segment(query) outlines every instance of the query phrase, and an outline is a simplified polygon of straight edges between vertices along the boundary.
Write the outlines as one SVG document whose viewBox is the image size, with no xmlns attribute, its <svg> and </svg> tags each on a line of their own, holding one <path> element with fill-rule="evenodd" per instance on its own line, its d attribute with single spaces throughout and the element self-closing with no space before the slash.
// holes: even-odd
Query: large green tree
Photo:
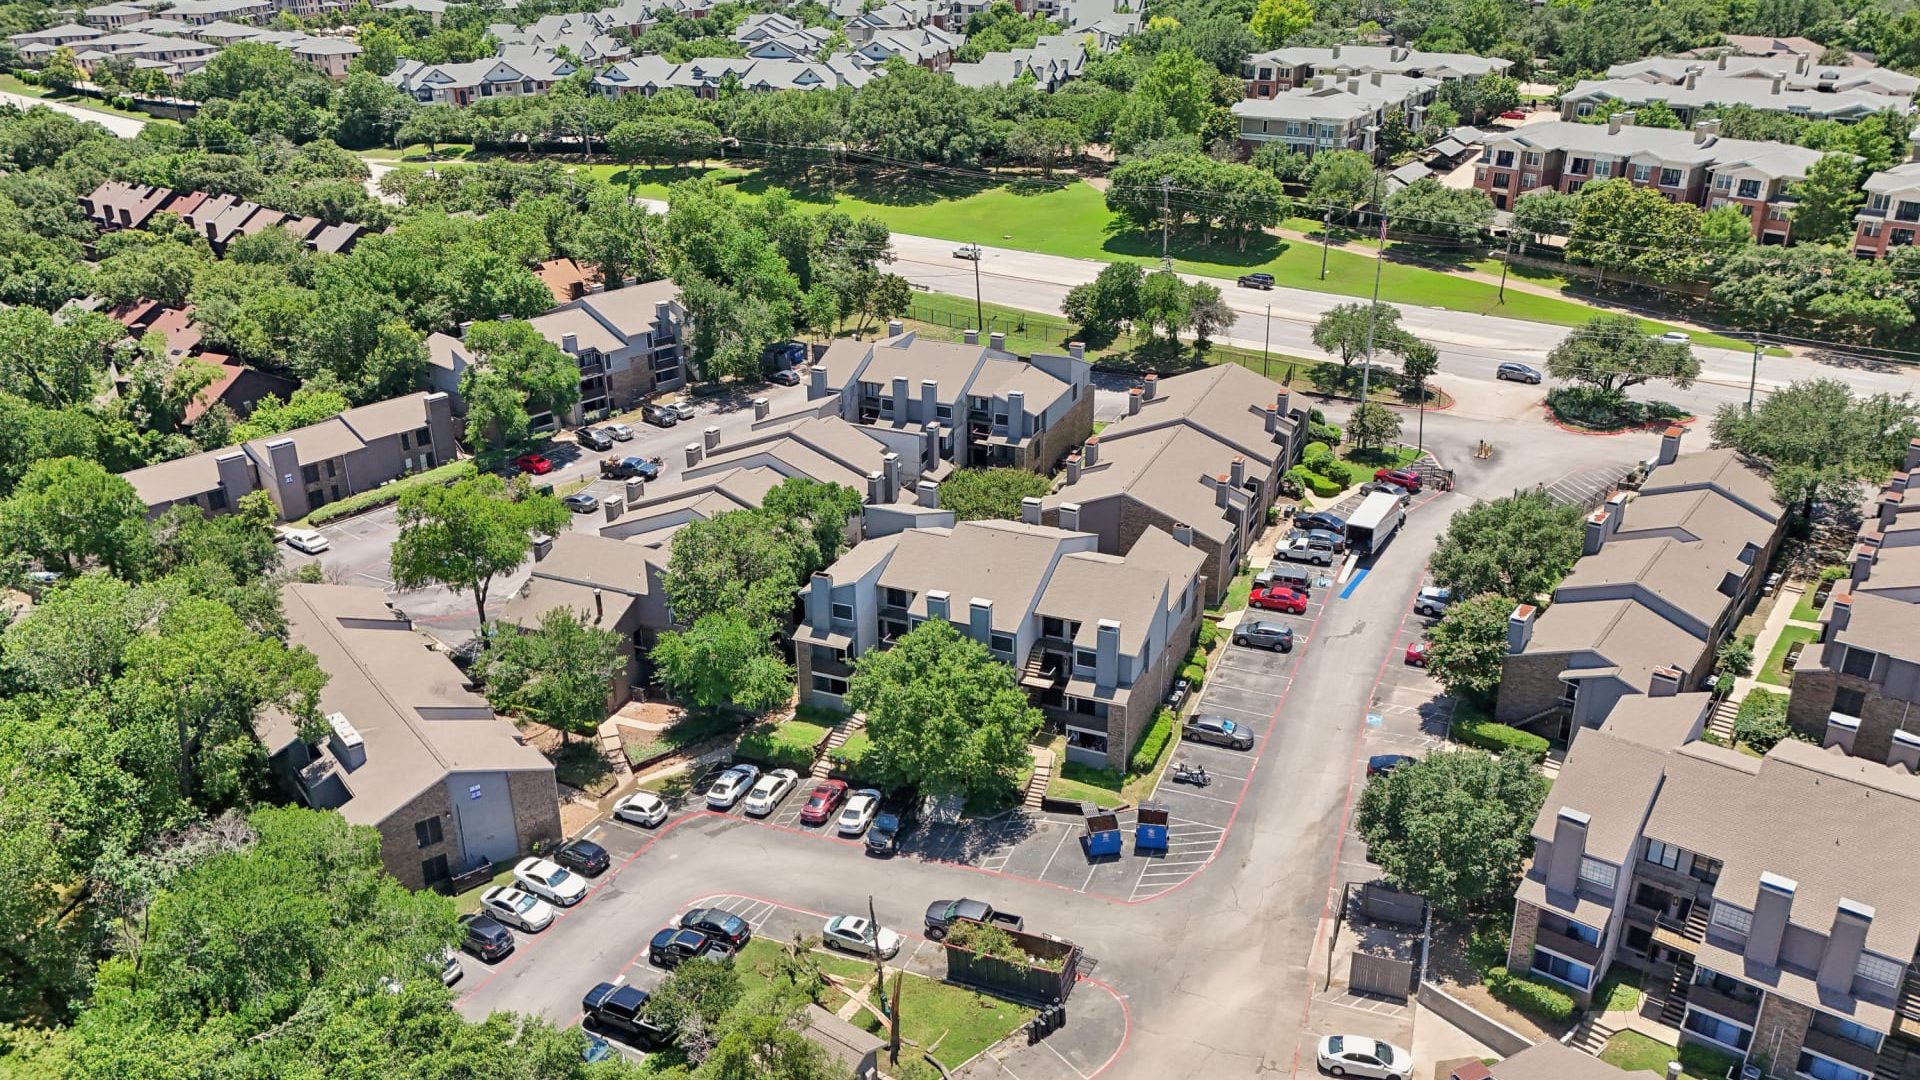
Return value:
<svg viewBox="0 0 1920 1080">
<path fill-rule="evenodd" d="M 1489 592 L 1509 597 L 1532 598 L 1551 591 L 1572 568 L 1583 546 L 1583 516 L 1578 507 L 1560 504 L 1542 492 L 1528 491 L 1477 503 L 1455 513 L 1428 564 L 1433 580 L 1463 598 Z"/>
<path fill-rule="evenodd" d="M 1790 193 L 1796 200 L 1792 209 L 1793 239 L 1800 243 L 1850 241 L 1855 228 L 1854 213 L 1866 200 L 1859 187 L 1863 178 L 1860 162 L 1848 153 L 1830 153 L 1823 156 L 1808 169 L 1805 178 L 1790 186 Z"/>
<path fill-rule="evenodd" d="M 1437 753 L 1374 779 L 1362 794 L 1357 816 L 1358 831 L 1367 844 L 1368 854 L 1395 887 L 1422 895 L 1443 912 L 1461 918 L 1486 901 L 1510 896 L 1522 866 L 1532 850 L 1531 827 L 1550 783 L 1521 755 L 1510 754 L 1497 758 L 1475 749 Z"/>
<path fill-rule="evenodd" d="M 741 612 L 720 612 L 701 616 L 685 629 L 663 633 L 650 654 L 662 682 L 683 700 L 699 709 L 716 709 L 731 705 L 756 714 L 786 701 L 793 694 L 794 670 L 774 651 L 771 634 L 764 620 L 756 620 Z"/>
<path fill-rule="evenodd" d="M 128 577 L 139 573 L 150 553 L 151 537 L 146 522 L 146 505 L 127 480 L 110 473 L 94 462 L 75 458 L 60 458 L 36 462 L 28 468 L 11 495 L 0 503 L 0 547 L 34 558 L 50 569 L 71 573 L 94 563 Z"/>
<path fill-rule="evenodd" d="M 461 373 L 462 395 L 468 403 L 467 428 L 470 440 L 482 445 L 507 446 L 526 439 L 533 414 L 545 412 L 560 413 L 579 400 L 580 369 L 577 362 L 525 321 L 509 320 L 474 324 L 465 340 L 473 362 Z"/>
<path fill-rule="evenodd" d="M 606 718 L 613 681 L 626 675 L 626 661 L 621 652 L 620 634 L 595 626 L 570 608 L 555 608 L 543 613 L 536 627 L 501 626 L 489 640 L 481 663 L 488 701 L 496 710 L 539 722 L 562 733 L 563 743 L 575 735 L 591 736 Z"/>
<path fill-rule="evenodd" d="M 567 526 L 570 517 L 565 507 L 551 496 L 508 486 L 498 475 L 478 474 L 445 487 L 435 486 L 409 489 L 400 498 L 396 515 L 401 529 L 393 545 L 390 562 L 396 587 L 414 590 L 435 584 L 472 594 L 483 633 L 487 627 L 486 604 L 493 579 L 518 567 L 530 554 L 534 533 L 552 534 Z"/>
<path fill-rule="evenodd" d="M 941 506 L 954 512 L 958 520 L 1002 519 L 1019 521 L 1023 499 L 1044 497 L 1052 490 L 1048 477 L 1023 469 L 1004 467 L 963 469 L 955 472 L 940 486 Z"/>
<path fill-rule="evenodd" d="M 1699 374 L 1702 366 L 1688 343 L 1666 341 L 1647 333 L 1633 316 L 1601 313 L 1573 330 L 1549 351 L 1546 363 L 1547 373 L 1556 378 L 1589 386 L 1606 394 L 1619 395 L 1634 386 L 1656 380 L 1668 382 L 1685 390 Z"/>
<path fill-rule="evenodd" d="M 1920 432 L 1920 406 L 1908 395 L 1857 396 L 1846 383 L 1832 378 L 1800 381 L 1765 397 L 1751 413 L 1736 405 L 1723 406 L 1714 416 L 1711 429 L 1715 446 L 1731 446 L 1768 467 L 1777 499 L 1807 516 L 1817 500 L 1853 505 L 1863 484 L 1879 483 L 1902 464 L 1908 443 Z"/>
<path fill-rule="evenodd" d="M 1456 600 L 1428 633 L 1427 667 L 1451 696 L 1490 699 L 1501 680 L 1504 660 L 1508 652 L 1507 627 L 1515 602 L 1492 592 Z"/>
</svg>

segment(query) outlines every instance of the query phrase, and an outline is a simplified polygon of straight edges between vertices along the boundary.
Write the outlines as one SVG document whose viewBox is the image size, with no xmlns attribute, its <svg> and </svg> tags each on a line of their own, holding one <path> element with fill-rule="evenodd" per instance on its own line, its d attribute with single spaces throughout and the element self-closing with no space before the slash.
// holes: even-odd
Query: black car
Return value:
<svg viewBox="0 0 1920 1080">
<path fill-rule="evenodd" d="M 697 931 L 706 936 L 724 941 L 735 951 L 744 946 L 751 937 L 751 928 L 745 921 L 737 916 L 717 908 L 696 908 L 686 913 L 679 922 L 680 929 Z"/>
<path fill-rule="evenodd" d="M 512 932 L 505 926 L 488 915 L 480 914 L 468 914 L 460 917 L 459 924 L 464 932 L 460 948 L 484 962 L 493 963 L 512 952 L 515 942 Z"/>
<path fill-rule="evenodd" d="M 1391 754 L 1373 755 L 1368 759 L 1367 768 L 1368 777 L 1385 774 L 1416 759 L 1407 755 Z"/>
<path fill-rule="evenodd" d="M 562 501 L 569 510 L 575 513 L 590 513 L 599 508 L 600 503 L 597 497 L 585 492 L 580 492 L 565 497 Z"/>
<path fill-rule="evenodd" d="M 647 423 L 659 427 L 666 428 L 675 426 L 679 419 L 677 414 L 668 407 L 660 405 L 648 405 L 642 411 L 643 420 Z"/>
<path fill-rule="evenodd" d="M 1296 514 L 1292 520 L 1296 527 L 1308 530 L 1323 530 L 1344 536 L 1346 525 L 1346 519 L 1323 510 L 1302 514 Z"/>
<path fill-rule="evenodd" d="M 724 940 L 693 930 L 668 927 L 657 932 L 650 941 L 648 953 L 650 962 L 657 966 L 670 969 L 675 968 L 685 961 L 705 956 L 720 958 L 731 955 L 732 950 Z"/>
<path fill-rule="evenodd" d="M 884 807 L 875 817 L 865 836 L 866 851 L 871 855 L 890 856 L 898 852 L 901 839 L 913 826 L 914 816 L 910 807 L 899 809 Z"/>
<path fill-rule="evenodd" d="M 579 444 L 595 450 L 607 450 L 612 448 L 614 441 L 609 434 L 597 428 L 589 427 L 582 427 L 576 433 L 576 439 Z"/>
<path fill-rule="evenodd" d="M 650 481 L 658 478 L 661 474 L 661 463 L 659 459 L 636 456 L 602 459 L 599 470 L 603 478 L 622 479 L 636 477 Z"/>
<path fill-rule="evenodd" d="M 1240 276 L 1237 280 L 1238 286 L 1266 290 L 1271 290 L 1276 283 L 1272 274 L 1263 273 L 1252 273 Z"/>
<path fill-rule="evenodd" d="M 664 1045 L 671 1038 L 670 1033 L 648 1021 L 643 1014 L 650 995 L 639 987 L 601 982 L 588 991 L 582 1001 L 582 1026 L 616 1033 L 643 1049 Z"/>
<path fill-rule="evenodd" d="M 553 862 L 588 877 L 593 877 L 606 871 L 610 865 L 610 854 L 602 847 L 586 839 L 576 839 L 567 842 L 553 852 L 550 857 Z"/>
</svg>

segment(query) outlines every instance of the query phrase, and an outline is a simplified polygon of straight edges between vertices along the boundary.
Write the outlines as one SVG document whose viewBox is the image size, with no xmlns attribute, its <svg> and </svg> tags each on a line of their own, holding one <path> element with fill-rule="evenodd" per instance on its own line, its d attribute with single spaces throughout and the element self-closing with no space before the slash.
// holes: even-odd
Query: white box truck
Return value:
<svg viewBox="0 0 1920 1080">
<path fill-rule="evenodd" d="M 1401 524 L 1404 513 L 1401 496 L 1385 492 L 1375 492 L 1368 495 L 1357 510 L 1348 518 L 1346 533 L 1349 549 L 1361 555 L 1375 554 L 1383 547 Z"/>
</svg>

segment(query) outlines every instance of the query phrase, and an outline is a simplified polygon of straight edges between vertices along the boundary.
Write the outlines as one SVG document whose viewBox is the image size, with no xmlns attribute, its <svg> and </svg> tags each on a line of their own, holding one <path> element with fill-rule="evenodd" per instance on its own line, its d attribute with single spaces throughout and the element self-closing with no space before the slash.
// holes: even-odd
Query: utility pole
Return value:
<svg viewBox="0 0 1920 1080">
<path fill-rule="evenodd" d="M 1328 252 L 1330 247 L 1331 225 L 1331 209 L 1329 208 L 1323 211 L 1323 247 L 1322 264 L 1320 270 L 1320 280 L 1325 280 L 1327 275 Z"/>
<path fill-rule="evenodd" d="M 980 273 L 980 264 L 983 253 L 982 248 L 977 243 L 973 244 L 972 258 L 973 272 L 976 289 L 976 328 L 985 331 Z"/>
<path fill-rule="evenodd" d="M 885 969 L 879 946 L 880 923 L 878 922 L 873 897 L 869 894 L 869 931 L 874 934 L 874 945 L 873 956 L 876 974 L 875 992 L 879 997 L 883 1007 L 887 1006 Z M 890 1023 L 889 1057 L 892 1062 L 897 1065 L 900 1042 L 900 1023 L 897 997 L 892 1007 L 886 1009 Z"/>
<path fill-rule="evenodd" d="M 1171 180 L 1171 176 L 1162 176 L 1161 185 L 1163 199 L 1162 212 L 1162 253 L 1161 262 L 1163 270 L 1171 270 L 1171 262 L 1169 254 L 1169 231 L 1170 217 L 1169 196 Z"/>
<path fill-rule="evenodd" d="M 1509 267 L 1513 252 L 1513 245 L 1514 235 L 1510 228 L 1505 255 L 1502 262 L 1502 272 L 1499 290 L 1499 301 L 1504 304 L 1504 291 Z"/>
<path fill-rule="evenodd" d="M 1387 229 L 1387 219 L 1383 209 L 1379 207 L 1378 192 L 1379 181 L 1376 173 L 1376 208 L 1380 210 L 1379 239 L 1376 261 L 1376 272 L 1369 315 L 1365 366 L 1363 372 L 1361 394 L 1356 408 L 1367 403 L 1370 383 L 1370 373 L 1374 359 L 1379 297 Z"/>
<path fill-rule="evenodd" d="M 1418 424 L 1416 450 L 1424 452 L 1424 428 L 1425 394 L 1425 382 L 1424 377 L 1417 382 L 1416 389 L 1418 396 Z"/>
<path fill-rule="evenodd" d="M 1762 337 L 1757 334 L 1754 338 L 1748 397 L 1746 404 L 1746 414 L 1751 415 L 1754 407 L 1757 383 L 1757 368 L 1764 346 Z"/>
<path fill-rule="evenodd" d="M 1266 308 L 1265 328 L 1263 334 L 1262 371 L 1263 375 L 1267 373 L 1270 344 L 1271 318 L 1271 304 L 1269 303 Z"/>
</svg>

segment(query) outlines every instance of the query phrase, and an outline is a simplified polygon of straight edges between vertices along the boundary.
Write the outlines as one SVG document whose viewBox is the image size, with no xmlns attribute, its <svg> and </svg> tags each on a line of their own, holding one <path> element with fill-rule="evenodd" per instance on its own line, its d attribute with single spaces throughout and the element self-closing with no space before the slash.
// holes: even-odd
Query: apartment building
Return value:
<svg viewBox="0 0 1920 1080">
<path fill-rule="evenodd" d="M 1741 78 L 1768 85 L 1778 79 L 1783 90 L 1808 90 L 1826 93 L 1863 92 L 1911 99 L 1920 89 L 1920 78 L 1879 67 L 1850 65 L 1840 66 L 1819 65 L 1814 57 L 1803 54 L 1782 54 L 1767 56 L 1744 56 L 1722 55 L 1709 62 L 1690 57 L 1655 57 L 1614 65 L 1605 72 L 1607 79 L 1631 79 L 1649 83 L 1684 84 L 1689 76 L 1712 78 Z"/>
<path fill-rule="evenodd" d="M 1310 155 L 1323 150 L 1353 150 L 1380 157 L 1379 132 L 1388 114 L 1397 111 L 1414 131 L 1425 126 L 1424 116 L 1440 85 L 1440 80 L 1376 72 L 1345 76 L 1317 75 L 1303 85 L 1261 97 L 1243 99 L 1232 106 L 1242 150 L 1250 154 L 1265 143 L 1280 143 L 1288 149 Z"/>
<path fill-rule="evenodd" d="M 1561 119 L 1568 120 L 1643 106 L 1658 101 L 1667 104 L 1683 123 L 1691 123 L 1702 109 L 1741 105 L 1764 111 L 1786 113 L 1811 120 L 1830 120 L 1851 123 L 1880 111 L 1906 112 L 1912 105 L 1912 95 L 1891 95 L 1871 90 L 1829 90 L 1787 87 L 1784 74 L 1765 80 L 1749 78 L 1690 74 L 1682 83 L 1648 82 L 1636 79 L 1583 80 L 1561 95 Z"/>
<path fill-rule="evenodd" d="M 1304 447 L 1305 411 L 1294 407 L 1290 392 L 1236 365 L 1220 365 L 1162 380 L 1151 373 L 1129 393 L 1127 412 L 1068 458 L 1063 481 L 1043 502 L 1043 521 L 1098 535 L 1100 552 L 1127 553 L 1148 529 L 1156 529 L 1203 553 L 1203 590 L 1207 604 L 1219 602 L 1264 526 L 1282 473 L 1297 461 Z"/>
<path fill-rule="evenodd" d="M 808 400 L 813 411 L 834 414 L 851 423 L 925 437 L 919 466 L 933 472 L 943 460 L 957 467 L 1007 466 L 1045 473 L 1091 433 L 1094 404 L 1089 365 L 1078 348 L 1068 356 L 1037 354 L 1025 362 L 1005 349 L 1005 334 L 991 333 L 981 346 L 977 331 L 967 331 L 961 343 L 925 339 L 890 323 L 888 336 L 872 342 L 845 340 L 834 343 L 808 373 Z"/>
<path fill-rule="evenodd" d="M 351 409 L 325 421 L 247 443 L 148 466 L 123 474 L 154 515 L 178 504 L 194 504 L 209 513 L 227 512 L 252 491 L 267 490 L 280 520 L 298 520 L 320 506 L 455 459 L 457 446 L 451 398 L 446 394 L 421 392 Z"/>
<path fill-rule="evenodd" d="M 666 89 L 679 88 L 705 99 L 716 98 L 730 76 L 746 92 L 830 90 L 841 86 L 862 87 L 880 74 L 843 53 L 822 61 L 739 58 L 698 58 L 677 64 L 656 55 L 639 56 L 610 66 L 595 74 L 591 84 L 597 93 L 611 98 L 638 94 L 647 98 Z"/>
<path fill-rule="evenodd" d="M 1767 480 L 1728 449 L 1680 455 L 1681 427 L 1669 428 L 1649 474 L 1636 492 L 1617 492 L 1586 523 L 1583 553 L 1542 614 L 1525 602 L 1513 611 L 1495 718 L 1568 738 L 1598 725 L 1626 699 L 1665 696 L 1701 689 L 1714 664 L 1714 653 L 1752 604 L 1785 529 L 1786 516 Z"/>
<path fill-rule="evenodd" d="M 1081 76 L 1087 59 L 1087 50 L 1082 40 L 1071 34 L 1041 36 L 1032 48 L 986 53 L 977 62 L 952 64 L 950 72 L 955 81 L 964 86 L 1010 85 L 1030 75 L 1040 89 L 1050 92 Z"/>
<path fill-rule="evenodd" d="M 1920 161 L 1911 161 L 1890 169 L 1874 172 L 1863 185 L 1867 201 L 1856 214 L 1856 234 L 1853 246 L 1856 255 L 1863 258 L 1883 258 L 1891 249 L 1913 244 L 1920 227 Z"/>
<path fill-rule="evenodd" d="M 329 678 L 318 702 L 330 730 L 325 738 L 309 743 L 286 714 L 269 714 L 256 726 L 277 777 L 305 806 L 337 810 L 349 823 L 377 828 L 384 868 L 411 888 L 444 887 L 454 876 L 486 864 L 509 862 L 539 843 L 557 842 L 562 835 L 553 765 L 468 686 L 464 674 L 373 587 L 289 583 L 280 590 L 290 644 L 308 649 Z"/>
<path fill-rule="evenodd" d="M 650 680 L 646 659 L 661 632 L 673 624 L 662 581 L 669 553 L 664 549 L 570 529 L 535 545 L 532 577 L 500 607 L 499 621 L 526 628 L 536 628 L 547 613 L 556 609 L 570 610 L 591 626 L 617 634 L 625 670 L 609 689 L 608 710 L 615 710 L 632 698 L 634 689 Z"/>
<path fill-rule="evenodd" d="M 1135 744 L 1146 731 L 1194 635 L 1204 603 L 1199 594 L 1200 553 L 1156 529 L 1147 529 L 1123 556 L 1100 554 L 1098 537 L 1075 530 L 1070 517 L 1059 529 L 1033 522 L 972 521 L 941 528 L 918 528 L 862 543 L 812 579 L 803 594 L 805 617 L 793 635 L 802 700 L 841 708 L 854 661 L 930 619 L 945 619 L 1017 671 L 1020 683 L 1068 739 L 1067 758 L 1097 767 L 1124 769 Z M 1038 517 L 1038 500 L 1029 500 L 1030 518 Z"/>
<path fill-rule="evenodd" d="M 1243 66 L 1246 98 L 1268 98 L 1291 89 L 1307 86 L 1317 76 L 1324 75 L 1343 80 L 1355 75 L 1368 76 L 1375 73 L 1440 82 L 1504 73 L 1513 64 L 1509 60 L 1465 54 L 1425 52 L 1401 46 L 1348 45 L 1325 47 L 1303 47 L 1283 48 L 1253 55 Z"/>
<path fill-rule="evenodd" d="M 1642 983 L 1663 1021 L 1681 1029 L 1684 1038 L 1739 1056 L 1760 1075 L 1850 1080 L 1909 1077 L 1920 1000 L 1909 972 L 1920 937 L 1920 911 L 1911 902 L 1920 866 L 1902 855 L 1920 842 L 1920 745 L 1909 762 L 1891 766 L 1852 756 L 1843 738 L 1824 746 L 1786 739 L 1761 759 L 1697 739 L 1711 699 L 1700 693 L 1625 704 L 1599 728 L 1576 740 L 1533 827 L 1535 854 L 1517 890 L 1508 967 L 1561 984 L 1585 1003 L 1615 962 L 1644 970 Z"/>
<path fill-rule="evenodd" d="M 429 64 L 418 60 L 402 59 L 393 72 L 384 77 L 387 82 L 420 102 L 466 106 L 478 101 L 503 97 L 520 97 L 544 94 L 557 82 L 573 74 L 578 65 L 555 53 L 530 51 L 512 61 L 498 57 L 460 63 Z"/>
<path fill-rule="evenodd" d="M 567 421 L 575 426 L 610 409 L 629 408 L 654 392 L 680 388 L 687 383 L 686 339 L 691 327 L 676 284 L 667 278 L 583 295 L 528 321 L 544 337 L 576 360 L 581 370 L 580 399 Z M 547 417 L 535 417 L 536 424 L 545 424 Z"/>
<path fill-rule="evenodd" d="M 1489 195 L 1498 209 L 1509 209 L 1520 196 L 1537 188 L 1572 193 L 1588 182 L 1624 177 L 1637 186 L 1650 188 L 1672 201 L 1690 203 L 1712 209 L 1732 205 L 1752 219 L 1756 242 L 1784 243 L 1789 235 L 1793 199 L 1789 190 L 1823 154 L 1817 150 L 1775 143 L 1721 138 L 1717 121 L 1699 121 L 1689 131 L 1634 126 L 1632 113 L 1612 115 L 1605 126 L 1561 121 L 1530 125 L 1486 139 L 1475 172 L 1475 186 Z"/>
<path fill-rule="evenodd" d="M 1876 761 L 1910 761 L 1920 754 L 1920 632 L 1920 490 L 1909 490 L 1910 480 L 1920 468 L 1919 439 L 1908 449 L 1904 471 L 1896 473 L 1875 501 L 1875 514 L 1864 522 L 1853 554 L 1850 576 L 1835 583 L 1820 617 L 1821 638 L 1805 646 L 1792 673 L 1789 720 L 1806 738 L 1818 739 L 1845 736 L 1854 755 Z"/>
<path fill-rule="evenodd" d="M 351 221 L 330 225 L 318 218 L 293 216 L 231 195 L 210 196 L 202 192 L 176 192 L 171 189 L 106 181 L 79 201 L 85 214 L 102 231 L 145 228 L 158 213 L 173 214 L 208 241 L 215 254 L 223 254 L 228 243 L 237 236 L 248 235 L 276 226 L 289 230 L 310 249 L 325 253 L 343 253 L 351 249 L 366 230 Z"/>
</svg>

